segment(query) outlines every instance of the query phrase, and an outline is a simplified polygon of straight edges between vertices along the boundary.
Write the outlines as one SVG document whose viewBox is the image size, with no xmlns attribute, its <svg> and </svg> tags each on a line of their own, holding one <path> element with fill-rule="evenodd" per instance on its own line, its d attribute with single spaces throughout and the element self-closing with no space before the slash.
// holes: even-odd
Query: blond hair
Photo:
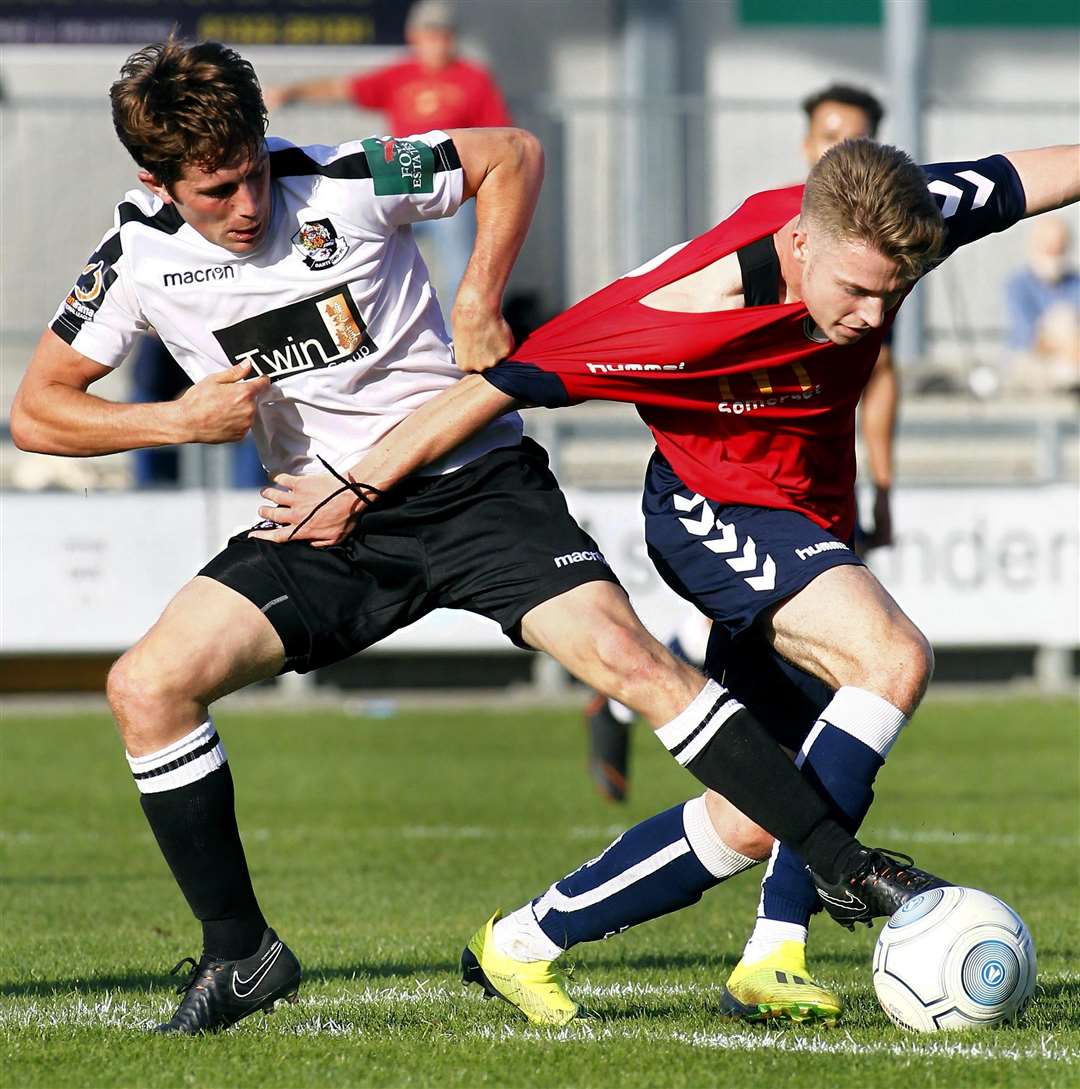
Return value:
<svg viewBox="0 0 1080 1089">
<path fill-rule="evenodd" d="M 118 138 L 139 165 L 168 187 L 177 180 L 186 164 L 196 164 L 211 173 L 244 157 L 254 159 L 261 151 L 268 117 L 253 66 L 233 50 L 217 42 L 185 43 L 172 35 L 167 41 L 151 44 L 131 55 L 122 67 L 120 77 L 110 88 L 113 122 Z"/>
<path fill-rule="evenodd" d="M 914 280 L 928 271 L 940 253 L 945 237 L 944 221 L 921 170 L 904 151 L 865 139 L 846 140 L 827 151 L 811 170 L 804 188 L 801 216 L 835 239 L 864 243 L 897 264 L 904 278 Z"/>
</svg>

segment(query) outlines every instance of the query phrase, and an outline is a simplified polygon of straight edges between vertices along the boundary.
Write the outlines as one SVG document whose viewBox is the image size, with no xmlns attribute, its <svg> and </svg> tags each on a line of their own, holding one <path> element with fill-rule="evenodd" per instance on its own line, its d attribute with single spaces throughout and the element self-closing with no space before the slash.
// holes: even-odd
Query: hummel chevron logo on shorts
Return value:
<svg viewBox="0 0 1080 1089">
<path fill-rule="evenodd" d="M 741 550 L 738 541 L 738 533 L 734 523 L 725 523 L 715 516 L 714 512 L 703 496 L 695 493 L 692 497 L 673 495 L 673 501 L 676 511 L 691 512 L 701 503 L 702 509 L 701 515 L 695 518 L 679 517 L 679 521 L 689 533 L 695 536 L 704 537 L 715 529 L 720 530 L 720 536 L 701 541 L 704 546 L 717 555 L 738 554 L 726 559 L 728 566 L 738 573 L 756 571 L 759 564 L 756 544 L 752 536 L 747 535 Z M 775 589 L 776 564 L 771 555 L 766 554 L 762 560 L 760 573 L 744 577 L 743 581 L 758 593 Z"/>
</svg>

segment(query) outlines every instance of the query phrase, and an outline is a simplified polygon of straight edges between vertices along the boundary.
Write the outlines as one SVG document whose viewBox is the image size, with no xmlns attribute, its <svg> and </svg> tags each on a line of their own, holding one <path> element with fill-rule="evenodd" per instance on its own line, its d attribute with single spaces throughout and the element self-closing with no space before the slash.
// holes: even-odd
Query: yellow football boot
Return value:
<svg viewBox="0 0 1080 1089">
<path fill-rule="evenodd" d="M 461 965 L 463 982 L 481 985 L 487 998 L 500 998 L 520 1010 L 530 1022 L 537 1024 L 563 1026 L 579 1015 L 579 1006 L 567 994 L 564 976 L 555 966 L 553 961 L 522 962 L 511 959 L 498 951 L 493 939 L 493 925 L 501 918 L 501 912 L 497 912 L 471 938 L 462 954 Z"/>
<path fill-rule="evenodd" d="M 785 941 L 771 954 L 751 963 L 741 960 L 727 981 L 720 1006 L 726 1015 L 752 1022 L 761 1022 L 773 1019 L 786 1019 L 796 1022 L 815 1022 L 834 1027 L 842 1010 L 842 1001 L 815 981 L 806 970 L 805 945 L 797 941 Z"/>
</svg>

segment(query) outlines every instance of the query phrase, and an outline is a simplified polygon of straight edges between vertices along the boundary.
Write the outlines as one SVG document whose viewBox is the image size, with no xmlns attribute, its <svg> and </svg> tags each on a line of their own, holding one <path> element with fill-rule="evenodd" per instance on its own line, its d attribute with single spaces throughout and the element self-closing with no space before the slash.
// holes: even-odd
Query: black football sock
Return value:
<svg viewBox="0 0 1080 1089">
<path fill-rule="evenodd" d="M 764 727 L 722 686 L 710 679 L 692 703 L 674 719 L 655 732 L 680 765 L 801 856 L 812 869 L 830 881 L 838 880 L 858 853 L 861 845 L 843 828 L 827 799 L 804 777 Z"/>
<path fill-rule="evenodd" d="M 235 818 L 233 782 L 224 749 L 210 719 L 164 750 L 141 757 L 127 757 L 139 789 L 142 807 L 158 844 L 180 888 L 203 928 L 204 952 L 219 960 L 242 959 L 256 952 L 267 926 L 254 894 Z"/>
</svg>

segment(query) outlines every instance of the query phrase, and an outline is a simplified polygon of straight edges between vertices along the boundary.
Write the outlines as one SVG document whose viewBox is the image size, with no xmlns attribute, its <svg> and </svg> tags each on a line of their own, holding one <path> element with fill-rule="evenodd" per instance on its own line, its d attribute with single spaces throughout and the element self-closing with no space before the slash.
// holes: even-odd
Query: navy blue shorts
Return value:
<svg viewBox="0 0 1080 1089">
<path fill-rule="evenodd" d="M 664 457 L 656 451 L 647 470 L 643 500 L 646 540 L 650 557 L 666 584 L 714 621 L 705 669 L 728 687 L 758 717 L 772 727 L 791 722 L 791 735 L 777 738 L 795 748 L 832 695 L 827 685 L 779 657 L 754 623 L 759 616 L 798 592 L 824 571 L 842 565 L 863 565 L 851 547 L 797 512 L 744 505 L 722 505 L 706 499 L 683 484 Z"/>
</svg>

